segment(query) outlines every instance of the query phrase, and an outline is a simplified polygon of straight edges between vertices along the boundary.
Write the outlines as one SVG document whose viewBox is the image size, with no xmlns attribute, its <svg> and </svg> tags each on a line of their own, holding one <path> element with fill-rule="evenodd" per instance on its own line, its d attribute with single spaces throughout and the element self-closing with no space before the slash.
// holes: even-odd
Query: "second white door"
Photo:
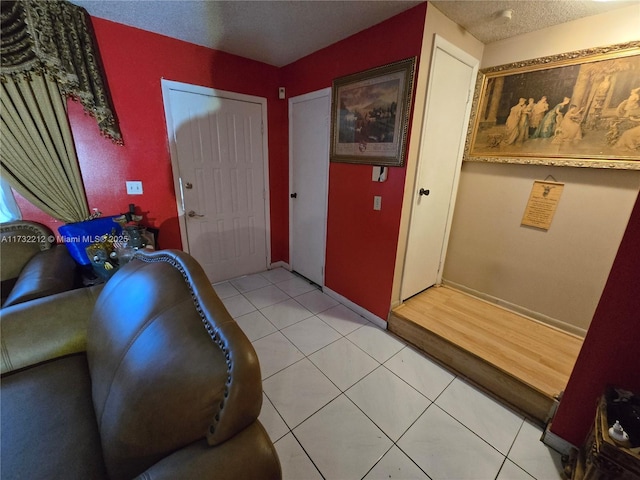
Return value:
<svg viewBox="0 0 640 480">
<path fill-rule="evenodd" d="M 290 150 L 290 268 L 320 286 L 324 286 L 324 273 L 327 206 L 327 193 L 329 162 L 329 144 L 330 88 L 289 99 Z"/>
</svg>

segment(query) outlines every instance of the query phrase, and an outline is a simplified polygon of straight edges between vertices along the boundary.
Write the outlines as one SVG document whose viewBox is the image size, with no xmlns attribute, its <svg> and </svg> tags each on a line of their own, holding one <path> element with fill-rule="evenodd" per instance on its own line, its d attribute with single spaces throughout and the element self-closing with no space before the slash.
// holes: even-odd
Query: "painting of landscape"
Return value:
<svg viewBox="0 0 640 480">
<path fill-rule="evenodd" d="M 395 135 L 395 122 L 398 103 L 398 97 L 400 90 L 399 79 L 395 79 L 374 85 L 367 85 L 341 91 L 340 100 L 339 143 L 392 143 Z"/>
<path fill-rule="evenodd" d="M 408 117 L 413 81 L 414 58 L 334 80 L 333 90 L 331 162 L 363 163 L 377 165 L 400 165 L 404 162 Z"/>
</svg>

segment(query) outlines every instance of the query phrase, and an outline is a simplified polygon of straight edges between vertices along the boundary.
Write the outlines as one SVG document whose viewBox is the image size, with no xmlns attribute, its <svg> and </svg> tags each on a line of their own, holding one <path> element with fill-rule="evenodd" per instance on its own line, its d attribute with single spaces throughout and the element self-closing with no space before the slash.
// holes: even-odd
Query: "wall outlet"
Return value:
<svg viewBox="0 0 640 480">
<path fill-rule="evenodd" d="M 373 209 L 376 210 L 381 210 L 381 196 L 374 196 L 374 204 Z"/>
<path fill-rule="evenodd" d="M 143 194 L 143 189 L 142 182 L 140 181 L 126 181 L 126 187 L 128 196 L 129 195 L 139 195 Z"/>
</svg>

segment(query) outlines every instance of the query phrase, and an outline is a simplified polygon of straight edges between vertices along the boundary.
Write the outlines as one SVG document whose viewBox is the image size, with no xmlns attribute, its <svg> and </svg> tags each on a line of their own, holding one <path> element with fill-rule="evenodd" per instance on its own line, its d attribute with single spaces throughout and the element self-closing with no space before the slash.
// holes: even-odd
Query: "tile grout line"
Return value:
<svg viewBox="0 0 640 480">
<path fill-rule="evenodd" d="M 522 418 L 520 425 L 505 455 L 503 453 L 451 414 L 435 403 L 459 376 L 445 368 L 447 372 L 453 375 L 453 377 L 436 397 L 432 400 L 421 392 L 415 387 L 387 367 L 385 363 L 410 346 L 403 342 L 404 346 L 390 357 L 383 362 L 376 359 L 347 337 L 364 326 L 371 323 L 365 318 L 355 312 L 358 316 L 363 318 L 366 322 L 346 334 L 341 333 L 321 318 L 318 315 L 338 305 L 344 305 L 339 302 L 336 304 L 318 312 L 313 312 L 301 303 L 300 305 L 311 313 L 311 316 L 297 321 L 285 327 L 281 328 L 272 323 L 269 319 L 245 294 L 266 287 L 270 285 L 275 286 L 289 298 L 261 308 L 267 308 L 288 301 L 315 290 L 310 290 L 294 297 L 287 292 L 277 287 L 277 283 L 293 280 L 290 278 L 276 283 L 258 273 L 262 278 L 266 280 L 270 284 L 242 292 L 232 283 L 233 279 L 225 281 L 231 286 L 238 291 L 238 294 L 243 296 L 255 309 L 254 311 L 245 313 L 247 315 L 256 311 L 271 325 L 277 330 L 252 341 L 252 343 L 275 333 L 279 332 L 288 342 L 292 344 L 303 357 L 300 359 L 270 375 L 261 381 L 264 381 L 268 379 L 290 367 L 306 359 L 339 391 L 339 394 L 312 413 L 291 429 L 280 412 L 266 392 L 262 391 L 285 426 L 288 431 L 273 443 L 279 443 L 289 432 L 306 455 L 306 456 L 321 477 L 325 478 L 321 471 L 295 434 L 294 429 L 298 427 L 327 406 L 335 401 L 342 395 L 366 417 L 385 437 L 391 441 L 391 445 L 373 464 L 367 471 L 362 478 L 369 474 L 395 446 L 404 455 L 422 472 L 429 478 L 432 478 L 397 444 L 423 415 L 430 408 L 434 406 L 462 426 L 468 431 L 488 445 L 502 456 L 502 462 L 495 478 L 498 478 L 507 461 L 510 461 L 528 475 L 534 478 L 527 470 L 523 468 L 517 463 L 508 457 L 511 452 L 519 434 L 522 430 L 526 419 Z M 380 368 L 383 367 L 430 402 L 427 406 L 407 428 L 403 431 L 396 442 L 346 394 L 347 391 Z M 354 383 L 345 388 L 344 390 L 337 385 L 327 376 L 323 370 L 314 363 L 310 356 L 335 343 L 344 338 L 347 339 L 350 343 L 376 362 L 377 366 Z M 315 317 L 319 319 L 326 325 L 334 331 L 341 336 L 309 354 L 306 354 L 299 349 L 299 347 L 281 331 L 308 319 Z M 312 285 L 314 289 L 326 295 L 322 290 Z M 292 278 L 300 278 L 302 277 L 296 276 Z"/>
</svg>

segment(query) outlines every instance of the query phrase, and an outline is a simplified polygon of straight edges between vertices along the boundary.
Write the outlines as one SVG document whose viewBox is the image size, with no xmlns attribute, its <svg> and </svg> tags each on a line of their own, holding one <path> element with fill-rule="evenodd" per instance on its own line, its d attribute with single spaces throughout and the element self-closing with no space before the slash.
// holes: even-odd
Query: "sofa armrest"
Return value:
<svg viewBox="0 0 640 480">
<path fill-rule="evenodd" d="M 214 447 L 208 446 L 207 441 L 203 439 L 175 452 L 154 465 L 138 476 L 136 480 L 167 480 L 197 478 L 203 480 L 211 479 L 240 480 L 278 480 L 282 478 L 280 463 L 274 446 L 260 422 L 256 421 L 230 439 Z"/>
<path fill-rule="evenodd" d="M 50 249 L 55 239 L 51 230 L 46 226 L 39 223 L 25 220 L 0 223 L 0 242 L 3 246 L 0 250 L 0 262 L 3 268 L 0 272 L 0 276 L 3 281 L 8 279 L 17 278 L 24 267 L 31 258 L 39 252 Z"/>
<path fill-rule="evenodd" d="M 103 285 L 74 290 L 37 299 L 2 309 L 0 323 L 2 333 L 1 342 L 1 373 L 4 374 L 45 361 L 85 350 L 87 325 L 95 303 Z"/>
<path fill-rule="evenodd" d="M 40 252 L 33 256 L 24 267 L 2 307 L 6 307 L 38 298 L 59 293 L 73 289 L 76 282 L 76 264 L 64 245 L 56 245 L 49 249 Z"/>
</svg>

